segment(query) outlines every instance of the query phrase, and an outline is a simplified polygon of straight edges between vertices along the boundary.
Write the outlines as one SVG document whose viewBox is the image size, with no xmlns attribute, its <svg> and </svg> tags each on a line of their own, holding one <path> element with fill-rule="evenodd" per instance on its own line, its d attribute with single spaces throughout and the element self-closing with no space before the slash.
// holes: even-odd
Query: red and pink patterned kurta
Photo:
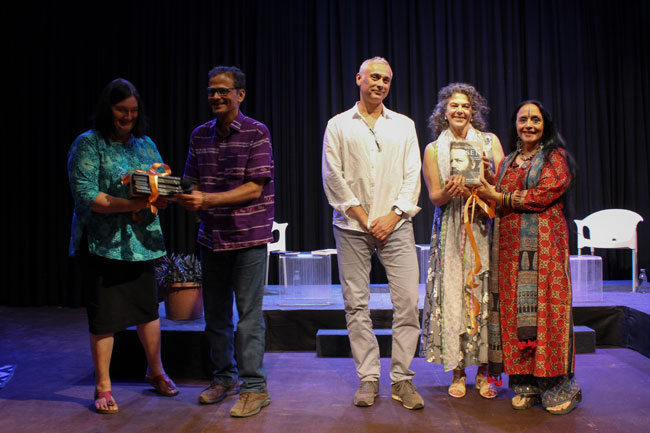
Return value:
<svg viewBox="0 0 650 433">
<path fill-rule="evenodd" d="M 569 232 L 563 212 L 562 197 L 571 183 L 571 175 L 563 151 L 553 150 L 543 168 L 536 188 L 524 191 L 523 182 L 528 170 L 514 164 L 503 169 L 507 170 L 501 183 L 501 192 L 512 192 L 512 208 L 501 208 L 498 277 L 500 294 L 500 310 L 504 369 L 507 374 L 532 374 L 539 377 L 552 377 L 573 373 L 574 351 L 572 334 L 572 301 L 569 262 Z M 538 212 L 538 289 L 537 346 L 535 350 L 521 351 L 517 345 L 517 286 L 521 215 L 526 212 Z"/>
</svg>

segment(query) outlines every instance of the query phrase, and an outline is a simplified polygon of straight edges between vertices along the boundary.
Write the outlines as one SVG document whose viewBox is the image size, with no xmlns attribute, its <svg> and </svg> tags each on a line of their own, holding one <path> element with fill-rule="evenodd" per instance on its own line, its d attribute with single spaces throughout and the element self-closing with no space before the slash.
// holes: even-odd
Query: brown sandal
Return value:
<svg viewBox="0 0 650 433">
<path fill-rule="evenodd" d="M 179 391 L 176 386 L 174 382 L 169 378 L 167 374 L 160 374 L 153 378 L 145 377 L 145 379 L 155 390 L 159 394 L 163 396 L 173 397 L 179 393 Z"/>
</svg>

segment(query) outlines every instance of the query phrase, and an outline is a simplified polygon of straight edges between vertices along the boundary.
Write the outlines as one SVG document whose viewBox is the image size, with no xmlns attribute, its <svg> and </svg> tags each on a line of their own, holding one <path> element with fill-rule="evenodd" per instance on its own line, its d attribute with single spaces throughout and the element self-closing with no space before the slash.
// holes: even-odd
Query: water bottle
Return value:
<svg viewBox="0 0 650 433">
<path fill-rule="evenodd" d="M 297 268 L 294 272 L 293 276 L 293 280 L 292 282 L 294 287 L 301 286 L 301 277 L 300 272 Z"/>
<path fill-rule="evenodd" d="M 295 268 L 292 279 L 293 288 L 292 286 L 293 292 L 293 296 L 296 298 L 301 299 L 303 296 L 303 289 L 301 281 L 301 275 L 299 270 Z"/>
<path fill-rule="evenodd" d="M 650 292 L 650 285 L 649 287 L 646 271 L 645 269 L 640 269 L 640 271 L 638 279 L 638 285 L 637 292 L 640 293 L 646 293 Z"/>
</svg>

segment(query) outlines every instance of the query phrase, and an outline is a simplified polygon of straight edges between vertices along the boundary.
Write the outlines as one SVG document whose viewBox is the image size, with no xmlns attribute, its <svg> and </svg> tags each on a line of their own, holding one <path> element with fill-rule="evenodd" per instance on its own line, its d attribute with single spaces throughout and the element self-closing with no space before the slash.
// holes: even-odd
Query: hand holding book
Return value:
<svg viewBox="0 0 650 433">
<path fill-rule="evenodd" d="M 449 177 L 445 182 L 444 189 L 443 187 L 444 192 L 453 198 L 466 195 L 467 189 L 465 186 L 465 179 L 463 175 L 457 174 Z"/>
</svg>

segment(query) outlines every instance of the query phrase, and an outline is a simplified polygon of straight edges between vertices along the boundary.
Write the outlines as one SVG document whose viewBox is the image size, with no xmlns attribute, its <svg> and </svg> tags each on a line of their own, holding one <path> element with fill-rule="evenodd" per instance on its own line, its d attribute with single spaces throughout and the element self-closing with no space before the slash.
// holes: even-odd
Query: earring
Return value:
<svg viewBox="0 0 650 433">
<path fill-rule="evenodd" d="M 522 149 L 522 145 L 523 145 L 521 140 L 522 139 L 518 138 L 516 143 L 517 151 L 518 152 L 520 153 Z"/>
<path fill-rule="evenodd" d="M 445 113 L 444 118 L 445 119 L 443 120 L 448 121 L 448 119 Z"/>
</svg>

